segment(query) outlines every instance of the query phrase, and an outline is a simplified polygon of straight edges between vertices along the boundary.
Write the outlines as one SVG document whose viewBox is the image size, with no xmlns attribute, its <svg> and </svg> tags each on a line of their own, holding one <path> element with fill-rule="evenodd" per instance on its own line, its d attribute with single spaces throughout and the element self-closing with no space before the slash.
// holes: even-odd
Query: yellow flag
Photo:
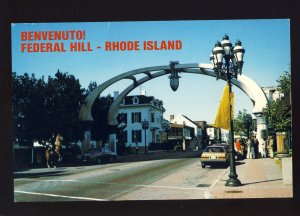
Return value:
<svg viewBox="0 0 300 216">
<path fill-rule="evenodd" d="M 231 116 L 233 121 L 234 119 L 234 92 L 231 92 L 230 99 L 231 97 L 231 114 L 232 112 Z"/>
<path fill-rule="evenodd" d="M 229 86 L 227 83 L 224 89 L 223 94 L 219 107 L 215 120 L 215 122 L 214 126 L 218 128 L 222 128 L 228 130 L 230 130 L 230 101 L 229 90 Z"/>
</svg>

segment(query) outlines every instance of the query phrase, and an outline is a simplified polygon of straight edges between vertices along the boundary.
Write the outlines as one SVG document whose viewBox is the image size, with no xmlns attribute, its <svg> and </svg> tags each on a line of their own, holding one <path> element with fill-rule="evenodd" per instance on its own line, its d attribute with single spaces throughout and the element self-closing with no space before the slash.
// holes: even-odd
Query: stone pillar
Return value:
<svg viewBox="0 0 300 216">
<path fill-rule="evenodd" d="M 257 122 L 257 133 L 256 138 L 258 139 L 259 143 L 259 151 L 261 154 L 262 150 L 262 146 L 261 144 L 265 141 L 262 139 L 266 138 L 267 139 L 268 132 L 267 125 L 267 124 L 264 117 L 262 113 L 255 113 L 256 118 Z"/>
<path fill-rule="evenodd" d="M 91 132 L 90 130 L 86 130 L 84 133 L 84 139 L 82 143 L 83 145 L 82 144 L 82 149 L 81 149 L 83 154 L 90 148 L 91 136 Z"/>
<path fill-rule="evenodd" d="M 117 152 L 116 143 L 116 134 L 109 134 L 109 144 L 108 142 L 109 146 L 113 152 L 117 153 L 116 150 Z"/>
<path fill-rule="evenodd" d="M 116 153 L 117 155 L 117 142 L 116 137 L 117 129 L 117 125 L 109 125 L 109 137 L 108 144 L 112 151 Z"/>
<path fill-rule="evenodd" d="M 91 136 L 91 131 L 92 121 L 84 121 L 82 126 L 83 126 L 84 130 L 84 135 L 83 133 L 84 137 L 83 140 L 81 142 L 81 154 L 83 154 L 90 148 Z"/>
<path fill-rule="evenodd" d="M 184 137 L 183 139 L 182 146 L 182 150 L 185 151 L 186 149 L 186 142 Z"/>
</svg>

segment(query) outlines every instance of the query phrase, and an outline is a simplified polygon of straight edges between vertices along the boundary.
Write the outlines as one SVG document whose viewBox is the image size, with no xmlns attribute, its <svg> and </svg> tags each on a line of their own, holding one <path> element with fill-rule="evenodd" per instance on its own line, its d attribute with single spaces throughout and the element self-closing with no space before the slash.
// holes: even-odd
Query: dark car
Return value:
<svg viewBox="0 0 300 216">
<path fill-rule="evenodd" d="M 82 157 L 82 162 L 89 163 L 95 163 L 100 164 L 104 162 L 113 162 L 117 160 L 117 156 L 115 152 L 112 152 L 110 148 L 106 147 L 102 147 L 104 148 L 97 148 L 89 149 Z"/>
</svg>

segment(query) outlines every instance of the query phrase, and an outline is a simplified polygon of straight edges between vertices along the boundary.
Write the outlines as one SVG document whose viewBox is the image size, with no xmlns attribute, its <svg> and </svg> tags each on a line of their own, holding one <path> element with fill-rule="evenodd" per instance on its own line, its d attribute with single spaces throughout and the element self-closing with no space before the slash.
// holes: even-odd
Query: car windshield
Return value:
<svg viewBox="0 0 300 216">
<path fill-rule="evenodd" d="M 224 148 L 222 147 L 208 147 L 203 151 L 206 152 L 224 152 Z"/>
</svg>

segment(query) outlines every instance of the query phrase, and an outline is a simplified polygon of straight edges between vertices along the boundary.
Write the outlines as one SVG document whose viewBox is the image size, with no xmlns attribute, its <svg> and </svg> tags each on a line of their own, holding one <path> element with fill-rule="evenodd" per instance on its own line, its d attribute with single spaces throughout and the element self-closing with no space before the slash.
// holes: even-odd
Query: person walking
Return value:
<svg viewBox="0 0 300 216">
<path fill-rule="evenodd" d="M 240 139 L 237 139 L 236 142 L 236 151 L 241 153 L 241 144 Z"/>
<path fill-rule="evenodd" d="M 250 157 L 251 159 L 255 159 L 255 140 L 252 138 L 251 137 L 250 144 Z"/>
<path fill-rule="evenodd" d="M 255 158 L 258 158 L 259 156 L 259 151 L 258 150 L 259 146 L 259 142 L 257 138 L 255 138 L 254 141 L 254 146 L 255 154 Z"/>
<path fill-rule="evenodd" d="M 261 144 L 261 156 L 262 158 L 266 158 L 267 157 L 266 152 L 266 138 L 264 138 L 262 143 Z"/>
<path fill-rule="evenodd" d="M 250 159 L 251 147 L 251 141 L 249 138 L 246 140 L 247 154 L 246 158 L 249 159 Z"/>
<path fill-rule="evenodd" d="M 245 141 L 245 140 L 243 137 L 241 140 L 241 148 L 243 157 L 245 160 L 247 153 L 247 147 Z"/>
<path fill-rule="evenodd" d="M 273 150 L 274 142 L 272 136 L 269 136 L 267 142 L 267 148 L 269 157 L 272 158 L 274 157 L 274 154 Z"/>
</svg>

